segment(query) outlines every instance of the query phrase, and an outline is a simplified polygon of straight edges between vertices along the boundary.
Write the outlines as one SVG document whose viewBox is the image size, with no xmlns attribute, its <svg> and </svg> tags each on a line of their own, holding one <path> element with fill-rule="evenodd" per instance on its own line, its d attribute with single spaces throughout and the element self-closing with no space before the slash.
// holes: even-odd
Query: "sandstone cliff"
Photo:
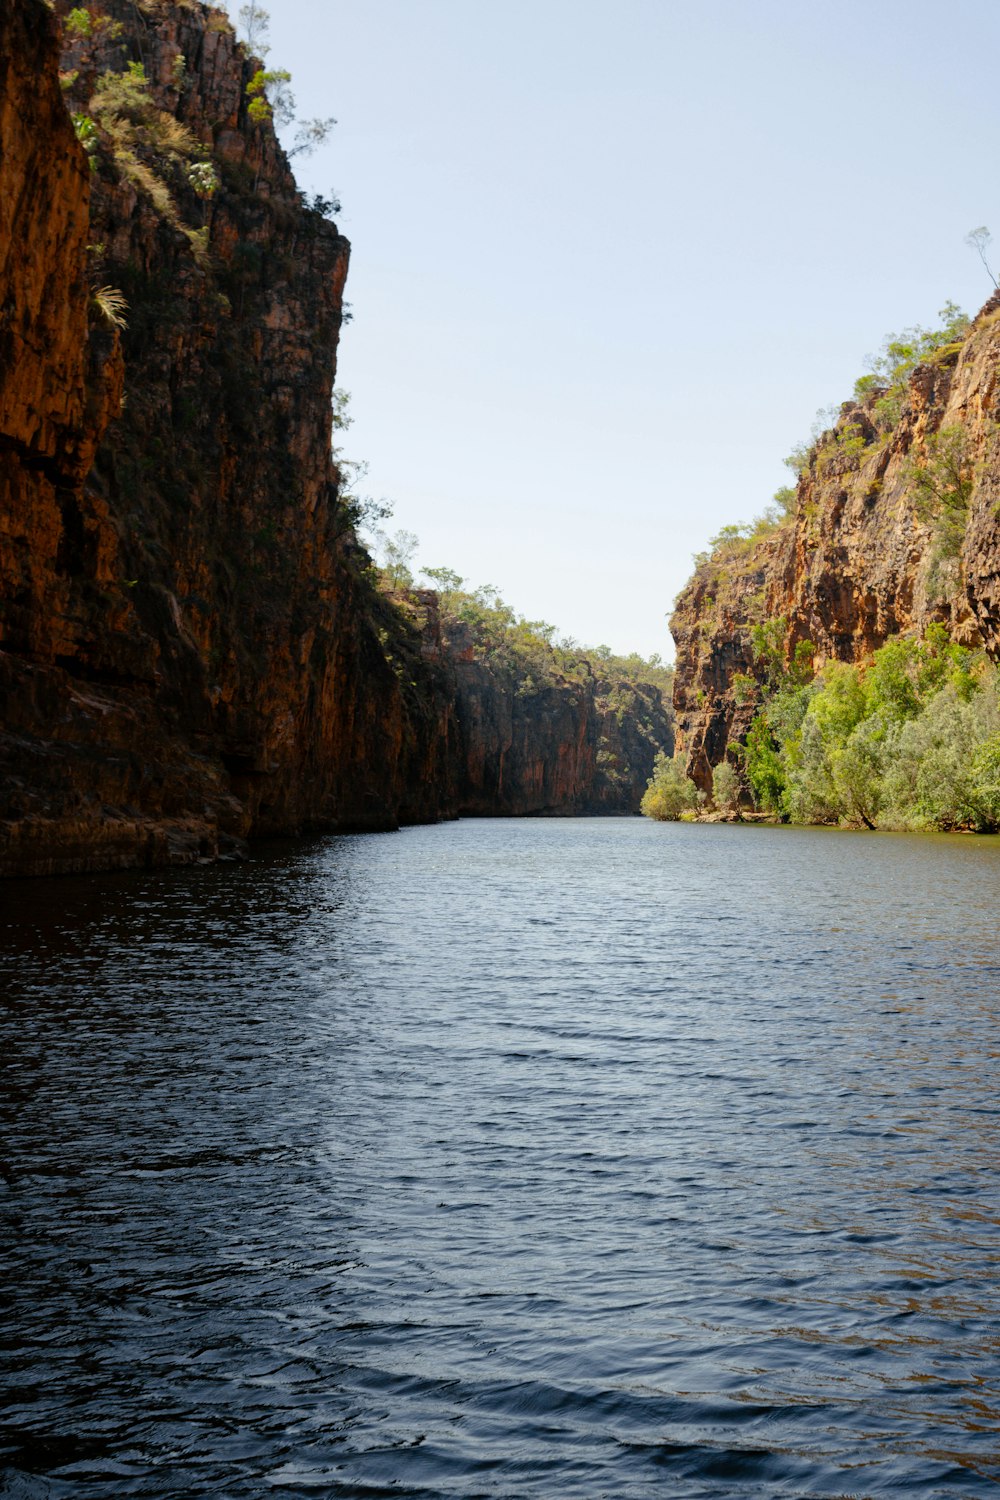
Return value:
<svg viewBox="0 0 1000 1500">
<path fill-rule="evenodd" d="M 626 810 L 636 795 L 599 773 L 600 711 L 565 688 L 544 704 L 507 703 L 508 685 L 485 678 L 460 702 L 465 670 L 425 643 L 375 587 L 368 559 L 356 540 L 331 453 L 331 402 L 349 247 L 333 223 L 304 204 L 269 120 L 254 108 L 254 70 L 221 11 L 163 0 L 94 0 L 62 33 L 43 0 L 0 0 L 0 832 L 0 873 L 31 873 L 216 857 L 250 837 L 312 828 L 383 827 L 470 811 Z"/>
<path fill-rule="evenodd" d="M 1000 433 L 997 405 L 1000 394 L 1000 295 L 989 301 L 960 342 L 941 349 L 911 374 L 891 431 L 879 426 L 875 396 L 844 405 L 837 423 L 811 448 L 798 482 L 793 514 L 785 524 L 754 542 L 724 544 L 700 564 L 677 600 L 670 624 L 677 650 L 674 700 L 680 743 L 687 753 L 689 774 L 708 791 L 713 767 L 725 758 L 727 745 L 746 734 L 756 703 L 740 691 L 739 678 L 760 675 L 751 650 L 751 625 L 783 619 L 787 660 L 801 640 L 813 642 L 815 670 L 827 659 L 860 662 L 896 632 L 922 632 L 931 621 L 943 621 L 957 640 L 1000 656 Z"/>
<path fill-rule="evenodd" d="M 460 815 L 614 814 L 637 813 L 658 751 L 674 752 L 673 718 L 669 698 L 659 683 L 634 679 L 583 654 L 561 664 L 558 652 L 543 653 L 539 670 L 479 648 L 470 627 L 447 615 L 432 592 L 416 594 L 426 656 L 439 665 L 454 712 L 450 728 L 451 796 Z"/>
</svg>

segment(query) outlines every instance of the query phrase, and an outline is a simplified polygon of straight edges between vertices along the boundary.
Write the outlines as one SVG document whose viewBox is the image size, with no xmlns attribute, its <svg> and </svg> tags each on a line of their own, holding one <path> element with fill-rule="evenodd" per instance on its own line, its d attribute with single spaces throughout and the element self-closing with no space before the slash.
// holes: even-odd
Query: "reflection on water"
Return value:
<svg viewBox="0 0 1000 1500">
<path fill-rule="evenodd" d="M 0 1494 L 19 1497 L 395 1495 L 541 1497 L 962 1495 L 995 1493 L 1000 1402 L 997 1160 L 1000 842 L 660 824 L 636 820 L 470 822 L 281 850 L 241 867 L 7 885 L 0 910 L 0 1057 L 4 1061 L 0 1193 Z"/>
</svg>

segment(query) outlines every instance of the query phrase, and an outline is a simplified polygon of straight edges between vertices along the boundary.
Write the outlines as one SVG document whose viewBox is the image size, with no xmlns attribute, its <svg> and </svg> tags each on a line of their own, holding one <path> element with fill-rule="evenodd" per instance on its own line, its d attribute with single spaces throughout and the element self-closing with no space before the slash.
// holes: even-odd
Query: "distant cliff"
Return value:
<svg viewBox="0 0 1000 1500">
<path fill-rule="evenodd" d="M 107 0 L 54 14 L 39 0 L 0 0 L 0 874 L 33 873 L 217 857 L 249 837 L 317 828 L 381 828 L 470 812 L 631 810 L 647 773 L 644 739 L 625 755 L 630 731 L 602 716 L 599 692 L 553 682 L 543 695 L 524 695 L 419 637 L 375 585 L 331 457 L 331 400 L 349 247 L 332 222 L 300 196 L 262 100 L 257 74 L 221 10 L 160 0 Z"/>
<path fill-rule="evenodd" d="M 453 801 L 460 814 L 636 814 L 658 751 L 674 752 L 669 669 L 556 646 L 524 629 L 496 630 L 495 623 L 461 617 L 451 596 L 422 591 L 409 598 L 421 627 L 425 652 L 442 670 L 453 711 L 450 738 Z"/>
<path fill-rule="evenodd" d="M 689 773 L 705 791 L 710 790 L 712 769 L 726 757 L 728 745 L 745 737 L 758 703 L 745 681 L 763 676 L 752 648 L 752 626 L 769 621 L 782 622 L 784 656 L 790 662 L 799 642 L 812 642 L 815 671 L 828 659 L 859 663 L 895 633 L 922 633 L 930 622 L 944 622 L 952 638 L 1000 657 L 1000 295 L 989 301 L 964 335 L 934 350 L 895 389 L 872 378 L 862 398 L 845 403 L 835 424 L 805 453 L 791 514 L 763 536 L 722 541 L 699 565 L 677 601 L 670 625 L 677 647 L 674 706 Z"/>
</svg>

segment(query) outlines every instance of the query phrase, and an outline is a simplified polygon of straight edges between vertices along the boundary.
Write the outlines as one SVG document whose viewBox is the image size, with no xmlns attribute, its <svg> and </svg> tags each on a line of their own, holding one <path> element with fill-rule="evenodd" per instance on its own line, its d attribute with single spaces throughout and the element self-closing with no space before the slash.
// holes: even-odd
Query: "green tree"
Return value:
<svg viewBox="0 0 1000 1500">
<path fill-rule="evenodd" d="M 712 800 L 718 812 L 730 814 L 737 812 L 740 796 L 740 778 L 736 768 L 729 760 L 724 760 L 715 767 L 713 773 Z"/>
<path fill-rule="evenodd" d="M 655 757 L 654 770 L 641 803 L 641 812 L 646 816 L 657 821 L 678 821 L 684 813 L 693 811 L 697 807 L 698 799 L 697 788 L 687 776 L 683 754 L 676 754 L 671 758 L 661 751 Z"/>
<path fill-rule="evenodd" d="M 408 530 L 402 529 L 392 535 L 381 533 L 378 538 L 381 561 L 381 573 L 386 584 L 392 592 L 413 588 L 413 575 L 410 566 L 419 544 L 417 536 Z"/>
</svg>

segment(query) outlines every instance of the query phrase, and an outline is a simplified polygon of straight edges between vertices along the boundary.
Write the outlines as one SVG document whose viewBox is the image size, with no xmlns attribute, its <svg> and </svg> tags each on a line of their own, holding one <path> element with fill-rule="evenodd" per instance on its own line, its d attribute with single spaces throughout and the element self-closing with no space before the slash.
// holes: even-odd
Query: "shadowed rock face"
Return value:
<svg viewBox="0 0 1000 1500">
<path fill-rule="evenodd" d="M 802 640 L 814 642 L 816 670 L 828 659 L 857 662 L 868 657 L 894 633 L 923 631 L 932 621 L 943 621 L 956 639 L 1000 656 L 1000 429 L 997 406 L 1000 377 L 1000 297 L 995 297 L 981 310 L 961 348 L 948 350 L 913 373 L 901 419 L 887 440 L 878 442 L 868 407 L 845 404 L 836 431 L 854 430 L 869 441 L 859 454 L 821 438 L 799 480 L 794 518 L 789 524 L 728 559 L 713 558 L 702 564 L 679 596 L 670 625 L 677 649 L 674 701 L 680 742 L 687 752 L 689 772 L 703 789 L 710 789 L 712 768 L 725 757 L 726 746 L 746 733 L 755 710 L 732 687 L 735 674 L 755 675 L 750 633 L 752 623 L 785 618 L 787 659 Z M 915 507 L 913 467 L 929 455 L 928 442 L 942 431 L 959 432 L 964 468 L 972 486 L 961 558 L 942 564 L 937 558 L 933 522 L 922 522 Z"/>
<path fill-rule="evenodd" d="M 461 815 L 585 814 L 589 815 L 637 813 L 658 751 L 674 752 L 673 713 L 657 685 L 603 678 L 597 669 L 572 678 L 555 674 L 550 682 L 533 687 L 505 676 L 500 668 L 476 658 L 468 628 L 454 621 L 442 621 L 436 596 L 429 590 L 417 594 L 425 617 L 423 636 L 425 654 L 440 667 L 453 713 L 449 730 L 453 804 Z"/>
<path fill-rule="evenodd" d="M 609 777 L 600 695 L 555 687 L 546 702 L 513 702 L 508 685 L 486 673 L 472 685 L 465 665 L 420 638 L 375 589 L 338 492 L 329 407 L 350 246 L 327 219 L 303 206 L 272 127 L 248 119 L 246 88 L 253 70 L 220 12 L 168 5 L 143 13 L 121 0 L 90 6 L 120 26 L 73 39 L 62 57 L 71 109 L 84 109 L 99 73 L 141 60 L 159 106 L 199 138 L 222 183 L 212 201 L 200 200 L 181 172 L 166 175 L 176 212 L 166 213 L 118 167 L 107 138 L 91 163 L 77 141 L 61 89 L 55 19 L 41 0 L 0 0 L 0 836 L 0 873 L 37 873 L 217 857 L 248 837 L 317 828 L 383 828 L 460 811 L 631 810 L 650 771 L 642 733 L 621 778 Z M 127 328 L 119 331 L 97 308 L 91 291 L 107 285 L 127 298 Z M 209 260 L 185 230 L 208 230 Z"/>
</svg>

